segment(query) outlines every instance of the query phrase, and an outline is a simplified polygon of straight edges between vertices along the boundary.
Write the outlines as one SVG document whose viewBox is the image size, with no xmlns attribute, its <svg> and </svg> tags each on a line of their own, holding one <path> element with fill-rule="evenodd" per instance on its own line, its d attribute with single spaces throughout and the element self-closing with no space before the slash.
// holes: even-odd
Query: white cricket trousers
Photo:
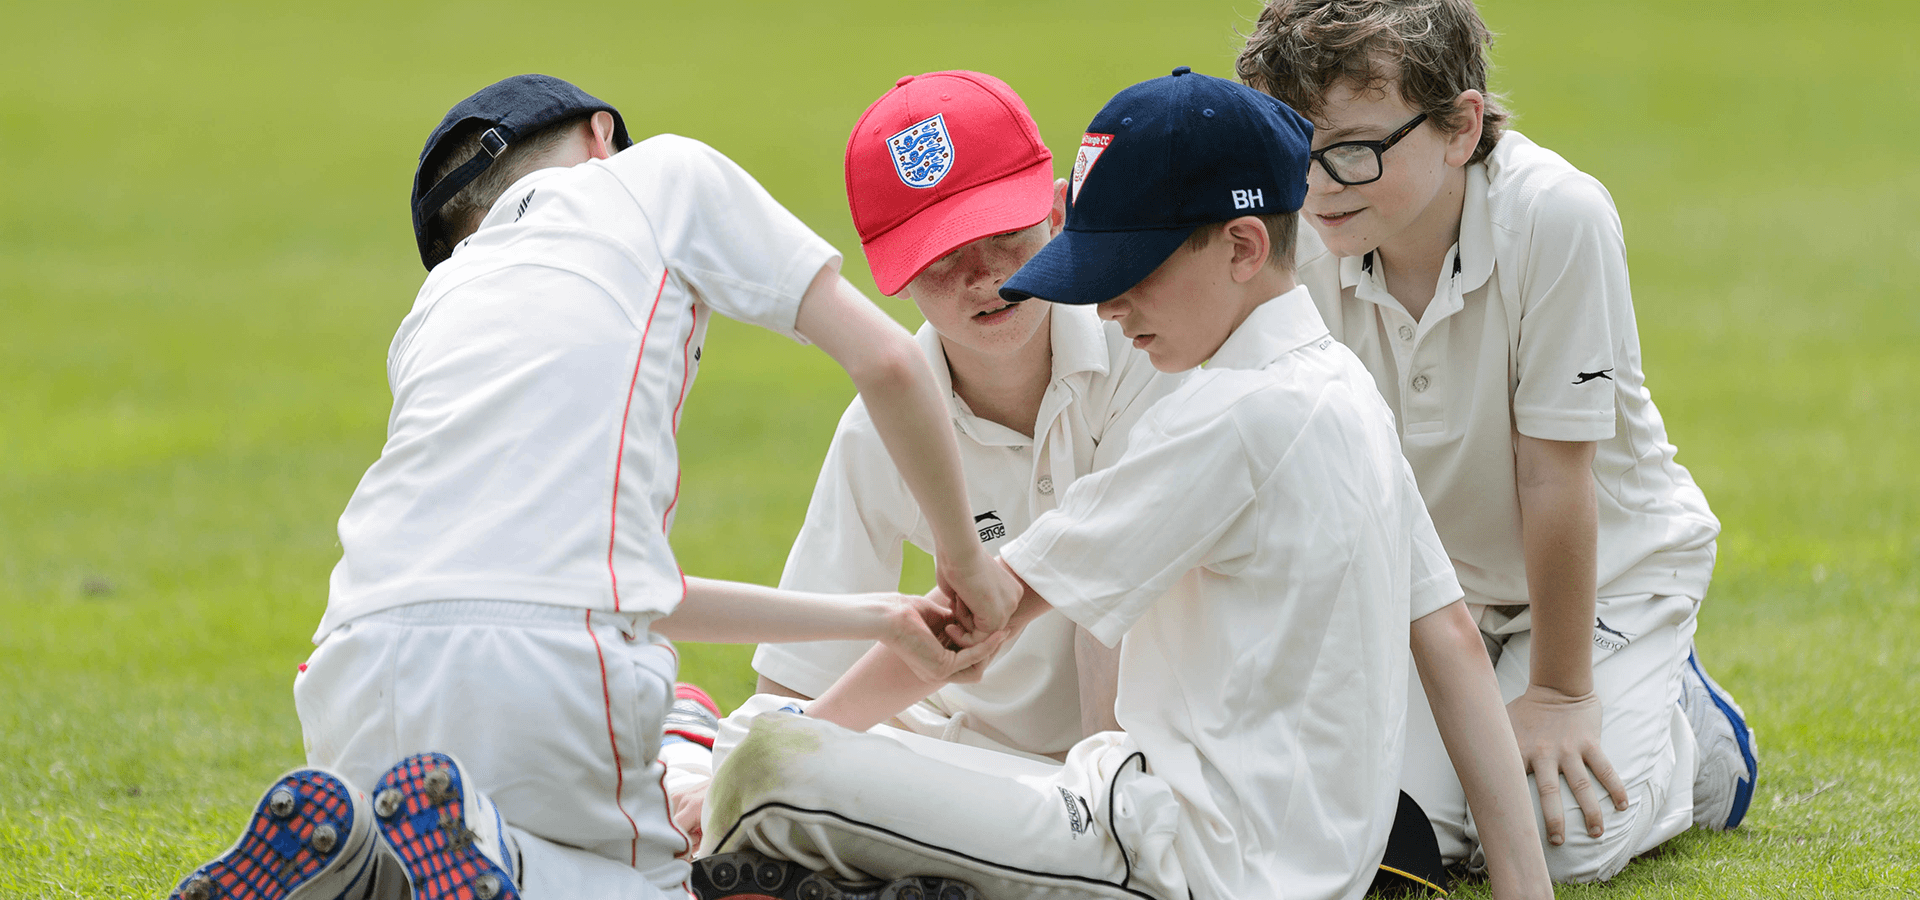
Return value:
<svg viewBox="0 0 1920 900">
<path fill-rule="evenodd" d="M 753 724 L 734 747 L 724 729 L 705 809 L 706 851 L 722 853 L 751 848 L 844 878 L 938 875 L 971 882 L 986 895 L 1052 900 L 1185 900 L 1186 881 L 1175 848 L 1181 807 L 1166 783 L 1145 771 L 1151 766 L 1118 731 L 1095 735 L 1076 744 L 1061 765 L 893 730 L 861 733 L 792 713 L 766 712 L 792 700 L 761 695 L 742 708 Z"/>
<path fill-rule="evenodd" d="M 678 661 L 670 644 L 649 631 L 647 618 L 540 604 L 494 601 L 444 601 L 409 605 L 355 619 L 326 636 L 295 680 L 294 693 L 310 764 L 332 770 L 365 791 L 393 764 L 413 752 L 440 751 L 456 755 L 473 781 L 497 806 L 522 854 L 521 893 L 530 900 L 688 897 L 688 840 L 669 821 L 658 755 L 665 715 L 672 701 Z"/>
<path fill-rule="evenodd" d="M 1603 707 L 1601 747 L 1628 790 L 1629 809 L 1618 812 L 1596 780 L 1595 791 L 1604 807 L 1603 836 L 1588 837 L 1582 812 L 1563 776 L 1561 790 L 1566 827 L 1562 846 L 1543 845 L 1550 874 L 1558 882 L 1605 881 L 1621 871 L 1631 859 L 1676 836 L 1691 825 L 1696 755 L 1692 730 L 1678 705 L 1680 678 L 1695 630 L 1697 601 L 1689 597 L 1643 594 L 1598 598 L 1593 647 L 1593 685 Z M 1477 832 L 1469 814 L 1465 795 L 1442 742 L 1416 671 L 1410 675 L 1407 749 L 1401 787 L 1428 813 L 1446 861 L 1481 864 Z M 1505 702 L 1517 698 L 1528 685 L 1533 643 L 1529 610 L 1486 606 L 1475 610 Z M 1543 842 L 1546 835 L 1536 792 L 1534 807 Z"/>
</svg>

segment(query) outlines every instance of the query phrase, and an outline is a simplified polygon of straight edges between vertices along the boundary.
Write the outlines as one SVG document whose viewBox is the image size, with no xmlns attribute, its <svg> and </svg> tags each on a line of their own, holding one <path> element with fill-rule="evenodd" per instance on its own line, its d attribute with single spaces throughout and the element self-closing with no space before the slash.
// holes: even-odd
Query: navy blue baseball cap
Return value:
<svg viewBox="0 0 1920 900">
<path fill-rule="evenodd" d="M 1243 216 L 1298 212 L 1304 199 L 1313 125 L 1280 101 L 1238 83 L 1195 73 L 1183 65 L 1168 75 L 1128 87 L 1110 100 L 1088 126 L 1072 171 L 1065 229 L 1000 288 L 1002 298 L 1016 302 L 1034 297 L 1067 304 L 1096 304 L 1124 294 L 1166 260 L 1198 227 Z"/>
<path fill-rule="evenodd" d="M 617 152 L 632 144 L 619 111 L 565 80 L 538 74 L 525 74 L 505 79 L 482 89 L 453 107 L 431 133 L 422 152 L 414 178 L 411 200 L 414 231 L 424 265 L 430 270 L 450 255 L 452 246 L 434 227 L 434 215 L 464 187 L 478 177 L 512 142 L 532 135 L 549 125 L 601 111 L 610 112 L 614 122 L 613 146 Z M 480 129 L 482 150 L 435 184 L 425 183 L 440 166 L 453 144 L 476 129 Z"/>
</svg>

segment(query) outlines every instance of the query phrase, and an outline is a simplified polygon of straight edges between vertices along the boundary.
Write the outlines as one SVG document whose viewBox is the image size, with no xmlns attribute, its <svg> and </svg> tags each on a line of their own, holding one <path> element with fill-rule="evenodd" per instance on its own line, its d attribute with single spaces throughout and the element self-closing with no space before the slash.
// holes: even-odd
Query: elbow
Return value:
<svg viewBox="0 0 1920 900">
<path fill-rule="evenodd" d="M 916 342 L 903 331 L 896 334 L 888 334 L 846 371 L 861 394 L 886 393 L 902 390 L 925 377 L 929 370 Z"/>
</svg>

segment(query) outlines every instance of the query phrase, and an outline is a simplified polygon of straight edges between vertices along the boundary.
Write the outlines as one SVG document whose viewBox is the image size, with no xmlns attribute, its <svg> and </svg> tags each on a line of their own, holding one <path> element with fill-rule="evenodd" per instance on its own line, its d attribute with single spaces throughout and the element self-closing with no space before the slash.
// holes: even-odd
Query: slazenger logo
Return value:
<svg viewBox="0 0 1920 900">
<path fill-rule="evenodd" d="M 1070 184 L 1070 201 L 1077 201 L 1077 196 L 1091 170 L 1105 150 L 1111 145 L 1114 136 L 1110 134 L 1085 133 L 1076 158 Z"/>
<path fill-rule="evenodd" d="M 1058 788 L 1064 800 L 1070 831 L 1074 837 L 1087 832 L 1093 822 L 1090 808 L 1086 800 L 1064 788 Z"/>
<path fill-rule="evenodd" d="M 1617 651 L 1625 648 L 1633 636 L 1614 629 L 1606 625 L 1603 620 L 1596 617 L 1594 640 L 1595 646 L 1608 651 Z"/>
<path fill-rule="evenodd" d="M 978 515 L 974 519 L 981 542 L 986 543 L 1006 536 L 1006 527 L 994 509 Z"/>
</svg>

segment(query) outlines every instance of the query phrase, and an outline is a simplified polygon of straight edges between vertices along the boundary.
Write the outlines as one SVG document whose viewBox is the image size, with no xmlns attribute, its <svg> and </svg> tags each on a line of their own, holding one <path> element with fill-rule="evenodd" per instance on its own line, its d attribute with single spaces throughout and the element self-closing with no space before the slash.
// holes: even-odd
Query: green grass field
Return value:
<svg viewBox="0 0 1920 900">
<path fill-rule="evenodd" d="M 840 153 L 851 121 L 899 75 L 956 66 L 996 72 L 1025 95 L 1055 151 L 1070 149 L 1098 105 L 1119 88 L 1182 64 L 1225 76 L 1254 0 L 953 3 L 929 8 L 857 2 L 556 5 L 338 2 L 313 6 L 189 0 L 147 4 L 81 0 L 8 6 L 0 40 L 0 536 L 0 897 L 154 897 L 231 838 L 264 784 L 303 757 L 289 686 L 325 602 L 337 514 L 382 443 L 388 406 L 383 355 L 421 279 L 403 200 L 421 139 L 449 104 L 485 83 L 524 70 L 564 75 L 621 107 L 636 133 L 691 133 L 729 153 L 850 256 L 848 274 L 870 290 L 841 194 Z M 1920 129 L 1912 115 L 1920 12 L 1906 0 L 1855 3 L 1483 0 L 1497 43 L 1495 82 L 1519 112 L 1517 127 L 1607 183 L 1625 219 L 1649 378 L 1675 441 L 1726 527 L 1698 642 L 1718 679 L 1740 697 L 1760 733 L 1764 775 L 1746 826 L 1733 834 L 1688 834 L 1604 887 L 1562 889 L 1570 897 L 1907 896 L 1920 892 L 1920 361 Z M 825 357 L 745 328 L 719 324 L 682 431 L 686 484 L 674 543 L 688 572 L 774 581 L 849 385 Z M 685 673 L 733 704 L 749 692 L 748 648 L 687 647 Z"/>
</svg>

